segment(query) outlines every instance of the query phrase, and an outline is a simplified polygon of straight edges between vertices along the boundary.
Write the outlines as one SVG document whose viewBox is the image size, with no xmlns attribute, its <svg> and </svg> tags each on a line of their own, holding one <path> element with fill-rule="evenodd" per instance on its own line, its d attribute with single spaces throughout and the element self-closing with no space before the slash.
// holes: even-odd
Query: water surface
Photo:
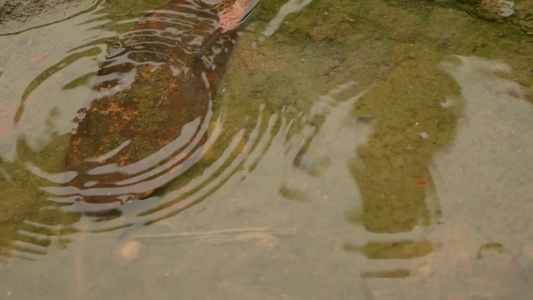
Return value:
<svg viewBox="0 0 533 300">
<path fill-rule="evenodd" d="M 211 108 L 200 152 L 184 162 L 184 172 L 146 198 L 114 206 L 109 214 L 94 214 L 94 206 L 65 196 L 69 178 L 65 166 L 71 131 L 79 111 L 94 94 L 95 77 L 106 56 L 133 25 L 166 1 L 119 1 L 103 2 L 85 13 L 43 27 L 1 36 L 0 65 L 0 296 L 15 299 L 102 299 L 167 299 L 175 295 L 196 299 L 533 299 L 533 239 L 531 211 L 533 148 L 532 92 L 533 40 L 518 20 L 528 6 L 517 1 L 514 14 L 498 23 L 473 9 L 450 2 L 386 1 L 277 1 L 263 0 L 240 34 Z"/>
</svg>

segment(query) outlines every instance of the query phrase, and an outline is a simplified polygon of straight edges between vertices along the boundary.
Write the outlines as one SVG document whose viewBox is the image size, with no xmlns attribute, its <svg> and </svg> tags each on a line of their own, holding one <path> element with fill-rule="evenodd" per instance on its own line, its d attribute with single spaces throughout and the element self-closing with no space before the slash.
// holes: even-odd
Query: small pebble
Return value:
<svg viewBox="0 0 533 300">
<path fill-rule="evenodd" d="M 115 257 L 120 263 L 125 265 L 138 260 L 141 256 L 145 249 L 145 246 L 140 242 L 136 240 L 130 240 L 119 244 L 115 249 Z"/>
</svg>

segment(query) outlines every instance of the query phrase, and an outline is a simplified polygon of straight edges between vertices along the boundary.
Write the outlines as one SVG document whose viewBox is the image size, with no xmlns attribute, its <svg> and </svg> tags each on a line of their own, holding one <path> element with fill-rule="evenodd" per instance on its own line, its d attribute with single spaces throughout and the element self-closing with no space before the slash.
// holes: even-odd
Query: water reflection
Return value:
<svg viewBox="0 0 533 300">
<path fill-rule="evenodd" d="M 0 220 L 10 244 L 3 254 L 41 260 L 34 262 L 13 259 L 0 266 L 2 287 L 20 298 L 30 298 L 35 291 L 43 291 L 43 298 L 104 298 L 131 299 L 164 298 L 177 294 L 187 298 L 413 299 L 494 297 L 520 299 L 532 270 L 526 254 L 531 252 L 530 183 L 530 102 L 524 85 L 503 65 L 476 56 L 497 57 L 520 66 L 515 47 L 529 46 L 498 35 L 497 40 L 477 40 L 494 32 L 448 8 L 439 10 L 426 2 L 423 9 L 410 3 L 343 1 L 288 1 L 288 12 L 280 1 L 266 1 L 257 22 L 241 35 L 215 102 L 207 107 L 209 123 L 197 118 L 179 124 L 182 134 L 148 160 L 149 170 L 133 175 L 141 166 L 100 165 L 88 175 L 123 170 L 122 187 L 154 179 L 169 169 L 180 175 L 142 200 L 136 199 L 125 203 L 95 204 L 75 201 L 81 189 L 65 188 L 74 173 L 63 173 L 70 140 L 71 119 L 88 98 L 100 63 L 124 52 L 123 43 L 108 50 L 104 41 L 125 40 L 133 22 L 143 19 L 143 14 L 112 20 L 102 13 L 75 22 L 90 33 L 59 50 L 47 49 L 48 57 L 32 61 L 37 68 L 21 65 L 39 83 L 30 88 L 18 125 L 5 136 L 15 135 L 16 147 L 0 139 L 2 149 L 16 148 L 16 157 L 9 161 L 9 151 L 2 151 L 1 182 L 5 197 L 18 202 L 0 202 Z M 107 151 L 85 158 L 89 164 L 112 158 L 133 142 L 125 139 Z M 0 77 L 0 85 L 22 75 L 7 67 Z M 27 80 L 22 87 L 6 90 L 18 102 L 29 86 Z M 191 142 L 199 146 L 165 160 L 168 152 L 177 153 Z M 57 63 L 79 52 L 81 57 L 64 66 Z M 34 275 L 52 272 L 59 275 L 44 281 Z M 89 180 L 82 188 L 92 193 L 99 187 Z M 267 24 L 276 24 L 274 33 L 266 37 Z M 30 290 L 17 278 L 27 278 L 35 290 Z M 501 43 L 511 50 L 489 51 Z M 289 14 L 290 8 L 302 6 L 302 12 Z M 19 102 L 10 104 L 10 119 Z M 278 14 L 284 22 L 269 23 Z M 97 213 L 106 204 L 107 215 Z M 522 78 L 529 76 L 521 66 Z M 33 58 L 28 51 L 22 58 Z"/>
</svg>

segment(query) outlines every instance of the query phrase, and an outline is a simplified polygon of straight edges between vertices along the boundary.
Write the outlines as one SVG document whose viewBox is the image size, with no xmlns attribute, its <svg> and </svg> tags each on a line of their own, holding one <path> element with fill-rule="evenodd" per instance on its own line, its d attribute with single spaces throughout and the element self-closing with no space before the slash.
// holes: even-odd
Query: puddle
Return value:
<svg viewBox="0 0 533 300">
<path fill-rule="evenodd" d="M 0 37 L 0 191 L 0 295 L 6 298 L 131 299 L 164 298 L 177 294 L 185 298 L 242 299 L 530 299 L 533 295 L 533 243 L 531 211 L 533 148 L 531 140 L 533 41 L 525 26 L 516 26 L 528 7 L 517 1 L 505 22 L 493 22 L 452 1 L 435 4 L 406 1 L 261 1 L 253 11 L 245 0 L 234 6 L 217 6 L 217 1 L 178 0 L 172 8 L 164 1 L 97 1 L 66 19 L 55 15 L 41 25 L 9 25 Z M 243 15 L 247 20 L 238 34 L 231 35 Z"/>
</svg>

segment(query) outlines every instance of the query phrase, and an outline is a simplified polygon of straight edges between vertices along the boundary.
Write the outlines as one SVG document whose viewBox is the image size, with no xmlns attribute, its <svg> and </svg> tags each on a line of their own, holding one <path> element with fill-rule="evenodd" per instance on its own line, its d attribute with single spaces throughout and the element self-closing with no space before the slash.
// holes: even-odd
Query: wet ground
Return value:
<svg viewBox="0 0 533 300">
<path fill-rule="evenodd" d="M 532 138 L 533 66 L 532 7 L 529 1 L 358 1 L 264 0 L 239 37 L 211 108 L 212 115 L 198 154 L 185 161 L 185 172 L 145 199 L 129 202 L 104 215 L 91 213 L 92 206 L 68 199 L 65 167 L 73 121 L 92 94 L 96 75 L 106 56 L 146 11 L 163 6 L 166 1 L 119 1 L 80 3 L 74 11 L 28 16 L 26 22 L 2 15 L 0 62 L 0 234 L 0 295 L 9 299 L 102 299 L 167 299 L 171 294 L 196 299 L 533 299 L 532 171 L 533 161 Z"/>
</svg>

